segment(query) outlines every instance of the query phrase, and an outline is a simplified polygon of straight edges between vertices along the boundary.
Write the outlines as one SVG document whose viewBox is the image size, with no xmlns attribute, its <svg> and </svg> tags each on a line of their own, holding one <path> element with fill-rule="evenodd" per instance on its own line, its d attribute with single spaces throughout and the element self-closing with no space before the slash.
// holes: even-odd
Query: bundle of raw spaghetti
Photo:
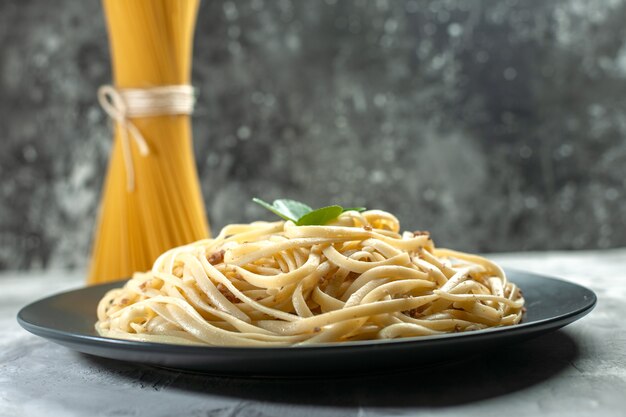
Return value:
<svg viewBox="0 0 626 417">
<path fill-rule="evenodd" d="M 362 213 L 346 211 L 328 225 L 297 225 L 292 221 L 268 223 L 264 222 L 226 226 L 217 237 L 169 250 L 159 257 L 150 271 L 136 274 L 123 287 L 109 291 L 99 303 L 96 330 L 103 336 L 149 342 L 235 346 L 265 346 L 321 343 L 436 335 L 514 325 L 522 320 L 524 300 L 518 287 L 507 279 L 502 269 L 493 262 L 479 256 L 436 247 L 427 232 L 400 232 L 400 225 L 396 217 L 384 211 L 370 210 Z"/>
<path fill-rule="evenodd" d="M 101 203 L 99 223 L 93 246 L 93 253 L 88 281 L 92 283 L 114 280 L 130 276 L 134 271 L 147 269 L 161 253 L 170 248 L 208 237 L 209 231 L 199 185 L 192 145 L 189 115 L 193 106 L 193 90 L 189 85 L 193 33 L 199 0 L 103 0 L 108 25 L 115 85 L 102 88 L 100 92 L 101 103 L 115 123 L 116 131 Z"/>
</svg>

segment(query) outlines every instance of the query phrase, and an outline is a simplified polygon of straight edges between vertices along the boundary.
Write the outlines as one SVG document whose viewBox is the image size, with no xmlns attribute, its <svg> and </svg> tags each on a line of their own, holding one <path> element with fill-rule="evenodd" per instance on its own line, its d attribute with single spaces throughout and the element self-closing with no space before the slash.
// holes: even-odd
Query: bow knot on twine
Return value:
<svg viewBox="0 0 626 417">
<path fill-rule="evenodd" d="M 98 94 L 98 99 L 101 106 L 111 119 L 118 124 L 127 179 L 127 188 L 129 192 L 133 192 L 135 185 L 135 177 L 131 149 L 131 138 L 135 143 L 141 155 L 146 156 L 151 152 L 143 135 L 131 120 L 133 118 L 173 115 L 190 115 L 193 111 L 195 100 L 193 87 L 189 85 L 173 85 L 147 88 L 143 89 L 117 89 L 109 84 L 99 87 Z"/>
</svg>

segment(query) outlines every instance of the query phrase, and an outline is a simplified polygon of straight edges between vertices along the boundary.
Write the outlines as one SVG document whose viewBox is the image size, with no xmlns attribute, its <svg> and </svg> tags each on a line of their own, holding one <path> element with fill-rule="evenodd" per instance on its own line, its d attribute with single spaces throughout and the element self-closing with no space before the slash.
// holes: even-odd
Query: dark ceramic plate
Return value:
<svg viewBox="0 0 626 417">
<path fill-rule="evenodd" d="M 581 318 L 592 310 L 596 303 L 596 295 L 590 290 L 572 283 L 524 272 L 508 270 L 508 278 L 524 290 L 527 311 L 520 325 L 471 332 L 390 340 L 353 342 L 302 347 L 253 348 L 230 347 L 189 346 L 138 342 L 100 337 L 94 330 L 97 304 L 105 292 L 124 283 L 119 282 L 88 287 L 55 295 L 30 304 L 20 311 L 17 318 L 20 325 L 32 333 L 78 351 L 98 356 L 165 367 L 218 374 L 238 375 L 299 375 L 365 373 L 417 366 L 431 365 L 439 362 L 466 358 L 470 355 L 498 347 L 514 344 L 559 328 Z"/>
</svg>

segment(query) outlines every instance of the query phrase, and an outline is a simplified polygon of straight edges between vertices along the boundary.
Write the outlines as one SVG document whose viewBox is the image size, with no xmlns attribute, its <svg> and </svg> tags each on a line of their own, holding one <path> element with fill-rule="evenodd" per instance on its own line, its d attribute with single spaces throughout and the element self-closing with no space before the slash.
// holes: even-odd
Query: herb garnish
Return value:
<svg viewBox="0 0 626 417">
<path fill-rule="evenodd" d="M 294 200 L 286 199 L 277 199 L 271 204 L 257 198 L 252 198 L 254 202 L 269 210 L 278 216 L 286 220 L 292 220 L 297 226 L 310 225 L 324 225 L 335 219 L 344 212 L 349 211 L 356 211 L 361 212 L 367 209 L 363 207 L 344 208 L 338 205 L 333 205 L 320 208 L 314 210 L 306 204 Z"/>
</svg>

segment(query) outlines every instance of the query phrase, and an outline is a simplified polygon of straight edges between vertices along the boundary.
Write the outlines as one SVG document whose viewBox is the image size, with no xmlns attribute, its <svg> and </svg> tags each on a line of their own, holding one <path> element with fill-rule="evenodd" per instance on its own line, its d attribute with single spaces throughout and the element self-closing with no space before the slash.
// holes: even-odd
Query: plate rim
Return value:
<svg viewBox="0 0 626 417">
<path fill-rule="evenodd" d="M 589 314 L 597 306 L 598 298 L 594 291 L 585 286 L 564 279 L 513 268 L 503 268 L 506 274 L 517 273 L 531 276 L 535 278 L 547 279 L 576 287 L 583 290 L 592 297 L 584 306 L 563 314 L 510 326 L 495 327 L 468 332 L 450 333 L 438 335 L 420 336 L 392 339 L 384 339 L 314 344 L 308 345 L 248 346 L 231 346 L 187 345 L 150 342 L 144 342 L 71 332 L 34 324 L 24 318 L 24 312 L 37 304 L 42 303 L 66 294 L 83 291 L 87 289 L 125 283 L 129 279 L 124 279 L 91 286 L 83 286 L 78 288 L 58 292 L 31 302 L 21 308 L 16 317 L 18 324 L 27 331 L 37 336 L 60 343 L 85 344 L 120 350 L 127 350 L 135 352 L 161 352 L 165 351 L 169 354 L 196 354 L 209 353 L 232 354 L 238 355 L 247 352 L 255 351 L 259 353 L 280 351 L 308 351 L 321 350 L 325 351 L 340 350 L 347 348 L 361 349 L 385 346 L 402 346 L 407 344 L 424 343 L 436 343 L 452 339 L 463 339 L 480 338 L 498 335 L 502 333 L 524 333 L 525 330 L 534 329 L 538 332 L 543 328 L 561 327 Z"/>
</svg>

